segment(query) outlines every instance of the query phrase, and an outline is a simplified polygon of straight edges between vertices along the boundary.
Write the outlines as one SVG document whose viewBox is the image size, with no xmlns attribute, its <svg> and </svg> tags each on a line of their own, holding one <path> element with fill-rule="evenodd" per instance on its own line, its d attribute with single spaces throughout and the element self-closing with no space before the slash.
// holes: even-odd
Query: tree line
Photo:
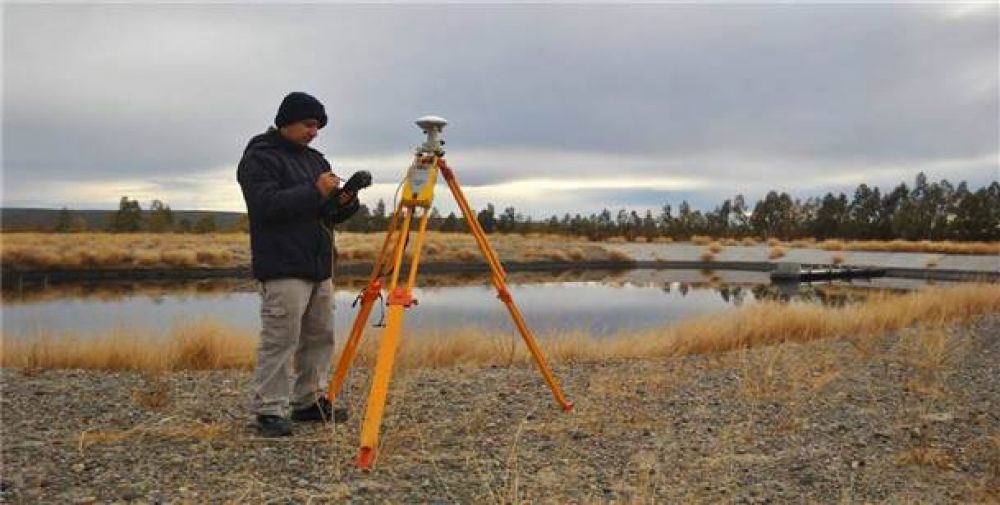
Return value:
<svg viewBox="0 0 1000 505">
<path fill-rule="evenodd" d="M 143 210 L 137 200 L 122 196 L 117 211 L 110 215 L 106 224 L 101 230 L 116 233 L 133 233 L 138 232 L 167 233 L 171 232 L 180 233 L 244 232 L 248 230 L 248 221 L 244 213 L 234 224 L 223 227 L 219 225 L 213 215 L 205 213 L 193 219 L 185 217 L 176 218 L 170 206 L 158 199 L 151 202 L 148 209 Z M 88 231 L 88 221 L 65 207 L 59 211 L 54 231 L 63 233 Z"/>
<path fill-rule="evenodd" d="M 860 183 L 851 195 L 827 193 L 821 197 L 795 198 L 785 192 L 770 191 L 751 206 L 742 194 L 726 199 L 709 211 L 694 210 L 686 200 L 675 208 L 667 202 L 656 210 L 636 211 L 603 209 L 600 213 L 555 215 L 537 221 L 508 206 L 498 213 L 493 203 L 477 213 L 477 219 L 486 233 L 546 233 L 586 237 L 595 241 L 621 236 L 630 242 L 642 237 L 649 240 L 667 236 L 681 241 L 695 235 L 736 238 L 748 237 L 790 239 L 810 237 L 825 239 L 889 240 L 893 239 L 981 241 L 1000 240 L 1000 181 L 972 191 L 964 181 L 955 186 L 945 179 L 930 183 L 924 173 L 916 175 L 912 188 L 903 182 L 884 195 L 879 188 Z M 361 232 L 385 230 L 389 221 L 384 201 L 380 200 L 371 211 L 364 205 L 356 215 L 342 225 L 342 229 Z M 427 225 L 431 230 L 462 231 L 466 229 L 464 218 L 453 213 L 443 216 L 433 208 Z"/>
<path fill-rule="evenodd" d="M 932 183 L 920 172 L 911 187 L 904 182 L 883 194 L 879 188 L 860 183 L 851 195 L 829 192 L 820 197 L 796 198 L 785 192 L 769 191 L 764 198 L 750 205 L 743 195 L 738 194 L 705 211 L 693 209 L 687 201 L 680 202 L 675 208 L 667 202 L 655 211 L 604 210 L 587 215 L 576 213 L 536 220 L 508 206 L 499 212 L 491 202 L 475 216 L 486 233 L 545 233 L 585 237 L 595 241 L 619 236 L 629 241 L 667 237 L 682 241 L 696 235 L 735 238 L 747 237 L 789 239 L 797 238 L 883 240 L 891 239 L 981 241 L 1000 240 L 1000 182 L 995 181 L 973 191 L 964 180 L 956 186 L 945 179 Z M 111 216 L 107 232 L 179 232 L 206 233 L 220 231 L 247 231 L 248 221 L 245 214 L 234 224 L 221 230 L 211 215 L 204 215 L 196 220 L 175 220 L 169 205 L 155 199 L 144 212 L 137 201 L 122 197 L 117 212 Z M 381 198 L 373 207 L 362 204 L 357 213 L 339 226 L 341 230 L 360 232 L 386 231 L 391 212 Z M 465 218 L 452 212 L 445 216 L 432 207 L 428 229 L 446 232 L 466 231 Z M 64 207 L 55 231 L 79 231 L 79 221 Z"/>
</svg>

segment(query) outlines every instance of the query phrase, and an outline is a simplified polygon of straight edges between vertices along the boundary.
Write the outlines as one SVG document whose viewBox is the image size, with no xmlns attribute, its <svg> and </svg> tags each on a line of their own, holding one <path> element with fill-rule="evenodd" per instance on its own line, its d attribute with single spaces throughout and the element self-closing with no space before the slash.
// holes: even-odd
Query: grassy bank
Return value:
<svg viewBox="0 0 1000 505">
<path fill-rule="evenodd" d="M 231 267 L 248 266 L 250 261 L 249 236 L 244 233 L 206 234 L 121 234 L 99 233 L 58 234 L 48 233 L 7 233 L 0 236 L 0 261 L 4 267 L 18 269 L 164 268 Z M 513 261 L 576 261 L 626 259 L 620 252 L 610 251 L 581 239 L 541 235 L 491 235 L 490 240 L 502 259 Z M 426 262 L 457 262 L 480 261 L 481 254 L 472 236 L 466 233 L 428 232 L 423 255 Z M 340 262 L 372 262 L 376 257 L 386 234 L 337 233 L 337 245 Z"/>
<path fill-rule="evenodd" d="M 902 240 L 880 241 L 859 241 L 825 240 L 820 242 L 810 241 L 794 241 L 789 244 L 793 247 L 800 247 L 817 248 L 829 251 L 863 251 L 886 252 L 912 252 L 946 254 L 967 255 L 995 255 L 1000 254 L 1000 242 L 965 242 L 943 241 L 912 241 Z"/>
<path fill-rule="evenodd" d="M 83 269 L 237 267 L 250 265 L 249 236 L 243 233 L 205 234 L 126 234 L 92 233 L 63 234 L 47 233 L 5 233 L 0 236 L 0 262 L 7 269 Z M 807 248 L 834 251 L 908 252 L 961 255 L 1000 255 L 1000 242 L 906 241 L 857 241 L 802 239 L 792 241 L 720 238 L 694 236 L 690 243 L 707 246 L 705 254 L 716 255 L 727 247 L 769 246 L 771 260 L 783 257 L 787 248 Z M 508 261 L 552 261 L 567 262 L 630 259 L 621 252 L 582 238 L 537 234 L 492 234 L 489 238 L 501 258 Z M 461 262 L 480 261 L 481 255 L 473 238 L 467 233 L 428 232 L 424 253 L 424 260 L 434 262 Z M 385 238 L 385 233 L 338 233 L 337 244 L 340 261 L 366 263 L 373 262 Z M 611 237 L 607 243 L 623 243 L 623 237 Z M 656 242 L 668 243 L 674 240 L 665 238 Z"/>
<path fill-rule="evenodd" d="M 979 315 L 1000 312 L 1000 285 L 980 285 L 931 288 L 906 294 L 878 296 L 864 304 L 835 307 L 800 304 L 763 303 L 744 307 L 724 314 L 692 319 L 675 325 L 597 338 L 583 331 L 539 335 L 546 354 L 556 362 L 600 361 L 627 358 L 646 358 L 711 353 L 791 342 L 801 342 L 842 337 L 863 348 L 869 338 L 916 325 L 935 326 L 967 321 Z M 0 361 L 4 367 L 27 369 L 75 368 L 113 370 L 163 370 L 249 368 L 253 365 L 256 335 L 211 321 L 179 325 L 164 335 L 151 330 L 124 331 L 101 338 L 80 338 L 70 335 L 44 334 L 5 338 Z M 486 334 L 474 328 L 417 335 L 407 334 L 397 362 L 407 368 L 445 367 L 456 365 L 503 365 L 528 362 L 524 345 L 512 334 Z M 365 367 L 373 362 L 377 340 L 370 329 L 360 349 L 358 363 Z"/>
</svg>

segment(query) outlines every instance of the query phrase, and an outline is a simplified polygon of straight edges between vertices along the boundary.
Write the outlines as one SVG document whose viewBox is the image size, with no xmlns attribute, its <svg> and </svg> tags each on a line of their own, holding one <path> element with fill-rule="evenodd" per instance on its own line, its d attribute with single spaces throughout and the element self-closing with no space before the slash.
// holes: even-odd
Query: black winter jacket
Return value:
<svg viewBox="0 0 1000 505">
<path fill-rule="evenodd" d="M 330 165 L 320 152 L 294 143 L 284 138 L 277 129 L 272 128 L 252 138 L 248 144 L 238 167 L 237 176 L 247 206 L 249 218 L 253 276 L 260 280 L 280 278 L 296 278 L 319 281 L 331 278 L 334 252 L 332 241 L 333 225 L 348 219 L 359 207 L 357 197 L 343 207 L 336 202 L 336 191 L 324 200 L 314 184 L 319 174 L 330 170 Z"/>
</svg>

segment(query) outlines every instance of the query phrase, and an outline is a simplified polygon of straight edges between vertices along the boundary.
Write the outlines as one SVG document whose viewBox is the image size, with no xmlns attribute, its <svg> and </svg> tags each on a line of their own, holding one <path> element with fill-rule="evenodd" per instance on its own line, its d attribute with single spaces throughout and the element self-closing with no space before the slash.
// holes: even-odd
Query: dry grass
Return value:
<svg viewBox="0 0 1000 505">
<path fill-rule="evenodd" d="M 834 254 L 831 258 L 831 263 L 835 265 L 840 265 L 844 263 L 845 259 L 845 257 L 841 254 Z"/>
<path fill-rule="evenodd" d="M 954 459 L 949 452 L 943 449 L 931 447 L 915 447 L 897 454 L 893 461 L 898 465 L 911 465 L 930 466 L 942 470 L 953 470 L 956 468 Z"/>
<path fill-rule="evenodd" d="M 663 328 L 627 332 L 611 337 L 597 337 L 582 331 L 559 332 L 539 336 L 545 351 L 552 360 L 563 362 L 655 357 L 712 353 L 791 342 L 803 342 L 826 338 L 848 338 L 861 347 L 866 339 L 920 324 L 932 328 L 970 319 L 978 315 L 1000 312 L 1000 285 L 974 284 L 949 287 L 937 287 L 902 295 L 878 295 L 865 304 L 834 307 L 804 304 L 759 303 L 722 314 L 700 317 Z M 209 322 L 180 325 L 164 336 L 141 332 L 121 332 L 108 337 L 85 340 L 72 336 L 41 335 L 18 339 L 5 339 L 0 362 L 3 366 L 24 369 L 74 368 L 116 370 L 163 370 L 253 367 L 256 335 Z M 529 362 L 530 358 L 521 342 L 509 334 L 490 334 L 474 327 L 407 336 L 398 358 L 402 367 L 445 367 L 460 364 L 487 366 Z M 959 351 L 948 338 L 931 332 L 925 341 L 900 350 L 929 375 L 943 367 L 933 359 L 947 359 Z M 376 340 L 370 334 L 363 342 L 359 354 L 359 364 L 372 364 Z"/>
<path fill-rule="evenodd" d="M 170 388 L 162 373 L 156 373 L 149 374 L 143 387 L 133 389 L 131 395 L 134 402 L 145 409 L 152 410 L 162 410 L 170 404 Z"/>
<path fill-rule="evenodd" d="M 178 420 L 172 417 L 168 417 L 156 423 L 144 424 L 125 430 L 83 431 L 76 441 L 79 451 L 82 455 L 89 446 L 103 444 L 116 444 L 126 440 L 166 440 L 194 442 L 204 442 L 214 440 L 227 435 L 233 429 L 229 425 L 188 420 Z"/>
<path fill-rule="evenodd" d="M 786 255 L 786 249 L 779 245 L 775 245 L 770 248 L 768 256 L 772 260 L 781 258 Z"/>
<path fill-rule="evenodd" d="M 62 234 L 46 233 L 4 233 L 0 242 L 0 255 L 3 266 L 13 268 L 54 269 L 161 267 L 218 267 L 235 266 L 249 262 L 249 236 L 243 233 L 191 234 L 151 234 L 147 233 L 125 234 L 99 233 Z"/>
<path fill-rule="evenodd" d="M 715 255 L 711 250 L 707 250 L 702 253 L 700 257 L 701 261 L 706 262 L 711 262 L 715 260 Z"/>
<path fill-rule="evenodd" d="M 940 395 L 945 394 L 939 387 L 946 375 L 957 368 L 969 351 L 970 341 L 942 328 L 921 328 L 904 332 L 893 353 L 896 360 L 914 373 L 907 383 L 908 389 L 921 394 Z"/>
<path fill-rule="evenodd" d="M 237 233 L 197 235 L 187 234 L 120 234 L 98 233 L 63 234 L 29 233 L 11 233 L 0 236 L 0 260 L 4 267 L 19 269 L 162 268 L 235 267 L 248 266 L 250 258 L 248 234 Z M 515 261 L 561 261 L 572 262 L 613 259 L 609 250 L 582 239 L 540 234 L 519 235 L 515 234 L 504 235 L 495 234 L 488 238 L 501 259 Z M 431 262 L 482 261 L 482 255 L 473 237 L 467 233 L 427 232 L 422 258 Z M 385 232 L 369 234 L 337 233 L 338 260 L 345 262 L 371 262 L 375 260 L 385 237 Z"/>
<path fill-rule="evenodd" d="M 633 261 L 633 258 L 627 253 L 623 251 L 617 250 L 609 250 L 608 253 L 608 260 L 613 261 L 622 262 L 626 262 Z"/>
<path fill-rule="evenodd" d="M 120 234 L 98 233 L 65 234 L 43 233 L 8 233 L 0 236 L 0 262 L 4 267 L 18 269 L 171 268 L 236 267 L 249 265 L 249 235 L 242 233 L 196 234 Z M 555 261 L 626 260 L 610 250 L 582 239 L 540 234 L 519 235 L 515 234 L 503 235 L 495 234 L 488 238 L 502 259 L 513 261 Z M 812 247 L 832 251 L 854 250 L 875 251 L 923 252 L 934 254 L 1000 254 L 1000 243 L 971 242 L 889 241 L 855 241 L 800 239 L 791 243 L 790 247 Z M 481 261 L 481 254 L 472 236 L 467 233 L 428 232 L 425 243 L 424 258 L 432 262 Z M 337 244 L 340 262 L 370 262 L 375 259 L 385 236 L 385 232 L 368 234 L 338 233 Z M 705 246 L 715 255 L 725 246 L 751 246 L 759 243 L 753 238 L 716 240 L 706 236 L 692 236 L 691 243 Z M 782 247 L 781 240 L 771 238 L 766 242 L 770 248 Z M 653 242 L 671 243 L 670 237 L 656 237 Z M 626 242 L 623 237 L 611 237 L 607 243 Z"/>
<path fill-rule="evenodd" d="M 187 369 L 194 370 L 253 367 L 254 338 L 245 332 L 209 320 L 176 325 L 168 335 L 158 335 L 152 330 L 133 331 L 119 330 L 105 337 L 84 339 L 76 335 L 63 335 L 39 334 L 17 339 L 4 338 L 0 362 L 3 366 L 31 370 L 56 368 L 69 369 L 138 370 L 154 372 Z"/>
<path fill-rule="evenodd" d="M 880 241 L 858 241 L 826 240 L 817 244 L 805 246 L 803 247 L 817 247 L 824 250 L 833 251 L 842 251 L 847 250 L 856 251 L 895 252 L 913 252 L 962 255 L 995 255 L 1000 254 L 1000 242 L 966 242 L 944 241 L 914 241 L 902 240 Z M 792 247 L 799 247 L 795 242 Z"/>
</svg>

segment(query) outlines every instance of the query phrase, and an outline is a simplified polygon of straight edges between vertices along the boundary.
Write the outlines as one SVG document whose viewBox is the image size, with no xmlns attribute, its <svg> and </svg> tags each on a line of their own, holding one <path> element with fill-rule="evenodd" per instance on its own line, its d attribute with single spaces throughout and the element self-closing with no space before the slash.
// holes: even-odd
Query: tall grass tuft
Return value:
<svg viewBox="0 0 1000 505">
<path fill-rule="evenodd" d="M 169 368 L 196 370 L 240 368 L 252 367 L 253 360 L 247 358 L 253 354 L 253 347 L 243 335 L 217 323 L 203 322 L 178 327 L 171 335 L 168 348 Z"/>
<path fill-rule="evenodd" d="M 171 332 L 165 335 L 149 330 L 119 329 L 104 337 L 83 337 L 73 334 L 54 335 L 46 333 L 31 335 L 17 339 L 4 338 L 0 362 L 1 366 L 32 370 L 57 368 L 62 369 L 136 370 L 155 372 L 189 369 L 249 368 L 253 366 L 255 339 L 245 332 L 214 321 L 201 321 L 176 325 Z"/>
</svg>

